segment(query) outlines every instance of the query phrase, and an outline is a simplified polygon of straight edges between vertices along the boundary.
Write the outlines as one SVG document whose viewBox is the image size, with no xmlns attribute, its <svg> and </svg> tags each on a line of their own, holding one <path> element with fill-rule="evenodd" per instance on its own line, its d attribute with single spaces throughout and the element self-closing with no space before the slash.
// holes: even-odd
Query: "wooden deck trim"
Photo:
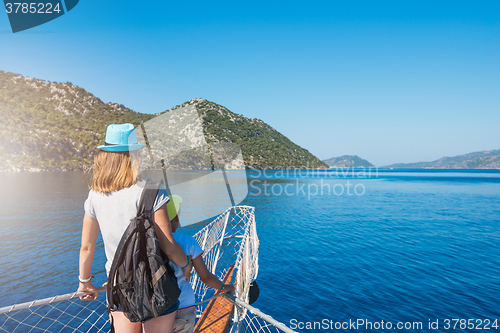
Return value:
<svg viewBox="0 0 500 333">
<path fill-rule="evenodd" d="M 226 333 L 229 329 L 234 310 L 234 304 L 226 299 L 219 296 L 218 298 L 211 300 L 203 312 L 201 317 L 196 324 L 194 331 L 196 333 Z M 223 284 L 230 284 L 234 269 L 234 264 L 229 267 L 229 268 L 223 280 Z"/>
</svg>

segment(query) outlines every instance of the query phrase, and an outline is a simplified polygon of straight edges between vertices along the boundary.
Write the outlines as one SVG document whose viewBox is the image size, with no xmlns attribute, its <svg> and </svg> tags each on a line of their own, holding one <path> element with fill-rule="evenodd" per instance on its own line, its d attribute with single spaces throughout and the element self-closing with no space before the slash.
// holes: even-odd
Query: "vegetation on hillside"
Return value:
<svg viewBox="0 0 500 333">
<path fill-rule="evenodd" d="M 226 108 L 215 103 L 202 99 L 194 99 L 177 107 L 192 105 L 196 106 L 199 115 L 203 122 L 203 128 L 208 143 L 213 142 L 231 142 L 237 144 L 241 149 L 246 168 L 262 169 L 269 168 L 324 168 L 329 167 L 312 154 L 307 150 L 295 144 L 286 137 L 261 120 L 254 118 L 250 119 L 230 111 Z"/>
<path fill-rule="evenodd" d="M 355 155 L 343 155 L 345 156 L 335 157 L 331 158 L 323 161 L 331 167 L 344 168 L 348 168 L 352 167 L 354 168 L 367 167 L 371 167 L 375 166 L 366 160 L 359 157 Z"/>
<path fill-rule="evenodd" d="M 500 150 L 493 150 L 489 151 L 476 152 L 450 157 L 444 157 L 434 161 L 428 162 L 406 163 L 399 163 L 383 167 L 386 168 L 418 168 L 441 169 L 500 169 Z"/>
<path fill-rule="evenodd" d="M 92 157 L 98 145 L 103 144 L 107 125 L 114 123 L 131 123 L 136 126 L 157 116 L 155 115 L 138 113 L 120 104 L 104 103 L 97 97 L 70 82 L 62 83 L 39 80 L 8 72 L 0 71 L 0 154 L 0 170 L 26 170 L 81 169 L 92 165 Z M 208 142 L 233 142 L 241 147 L 246 168 L 269 168 L 288 167 L 293 168 L 316 167 L 326 167 L 326 165 L 306 150 L 296 145 L 284 136 L 259 119 L 248 119 L 214 103 L 199 99 L 195 99 L 184 104 L 196 104 L 200 116 L 203 120 L 203 128 Z"/>
<path fill-rule="evenodd" d="M 118 104 L 105 103 L 83 89 L 68 82 L 64 83 L 52 82 L 34 79 L 11 73 L 0 71 L 0 116 L 3 120 L 0 124 L 0 169 L 79 169 L 92 164 L 91 157 L 98 144 L 103 144 L 106 126 L 111 123 L 121 123 L 128 122 L 138 125 L 140 121 L 150 119 L 154 115 L 140 114 Z"/>
</svg>

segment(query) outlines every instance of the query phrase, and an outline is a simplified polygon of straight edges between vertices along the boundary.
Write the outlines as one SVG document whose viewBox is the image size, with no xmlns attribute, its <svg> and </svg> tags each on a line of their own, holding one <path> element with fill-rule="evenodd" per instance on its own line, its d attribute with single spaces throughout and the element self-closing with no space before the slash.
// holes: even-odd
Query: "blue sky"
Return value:
<svg viewBox="0 0 500 333">
<path fill-rule="evenodd" d="M 204 98 L 225 106 L 234 112 L 263 120 L 295 142 L 322 159 L 348 154 L 355 154 L 379 166 L 392 163 L 426 161 L 475 151 L 500 149 L 500 1 L 494 1 L 294 1 L 150 1 L 88 1 L 81 1 L 72 11 L 53 21 L 24 32 L 12 34 L 6 14 L 0 14 L 0 69 L 51 81 L 69 81 L 84 88 L 104 101 L 121 103 L 139 112 L 159 112 L 194 98 Z"/>
</svg>

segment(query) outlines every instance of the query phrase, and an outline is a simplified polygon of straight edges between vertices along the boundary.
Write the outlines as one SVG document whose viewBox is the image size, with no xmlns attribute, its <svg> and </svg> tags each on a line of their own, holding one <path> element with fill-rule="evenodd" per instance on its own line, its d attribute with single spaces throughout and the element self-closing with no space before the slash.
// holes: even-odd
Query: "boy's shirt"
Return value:
<svg viewBox="0 0 500 333">
<path fill-rule="evenodd" d="M 171 267 L 175 270 L 175 274 L 177 278 L 178 285 L 181 292 L 179 299 L 179 309 L 180 309 L 192 306 L 196 304 L 194 292 L 191 285 L 184 276 L 181 268 L 170 261 Z M 199 245 L 196 240 L 191 236 L 172 233 L 175 240 L 181 247 L 187 255 L 194 259 L 200 255 L 204 252 Z"/>
</svg>

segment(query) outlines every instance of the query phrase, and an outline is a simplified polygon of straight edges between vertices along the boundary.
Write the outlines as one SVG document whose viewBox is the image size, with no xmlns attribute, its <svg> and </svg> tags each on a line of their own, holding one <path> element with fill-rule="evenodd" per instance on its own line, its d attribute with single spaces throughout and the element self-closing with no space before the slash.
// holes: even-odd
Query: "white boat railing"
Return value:
<svg viewBox="0 0 500 333">
<path fill-rule="evenodd" d="M 232 206 L 193 236 L 204 249 L 203 256 L 209 270 L 222 279 L 234 263 L 233 280 L 236 291 L 236 297 L 224 296 L 236 305 L 231 326 L 231 332 L 285 332 L 290 333 L 294 331 L 248 304 L 249 291 L 251 283 L 255 280 L 258 274 L 258 253 L 259 241 L 257 235 L 254 208 L 249 206 Z M 105 293 L 103 288 L 101 293 L 96 301 L 86 302 L 78 300 L 82 293 L 76 292 L 9 306 L 0 308 L 0 332 L 49 332 L 53 333 L 60 332 L 105 333 L 109 332 L 109 323 L 106 307 Z M 190 281 L 194 289 L 197 300 L 197 312 L 199 317 L 207 305 L 207 301 L 214 297 L 214 290 L 203 284 L 195 272 Z"/>
</svg>

